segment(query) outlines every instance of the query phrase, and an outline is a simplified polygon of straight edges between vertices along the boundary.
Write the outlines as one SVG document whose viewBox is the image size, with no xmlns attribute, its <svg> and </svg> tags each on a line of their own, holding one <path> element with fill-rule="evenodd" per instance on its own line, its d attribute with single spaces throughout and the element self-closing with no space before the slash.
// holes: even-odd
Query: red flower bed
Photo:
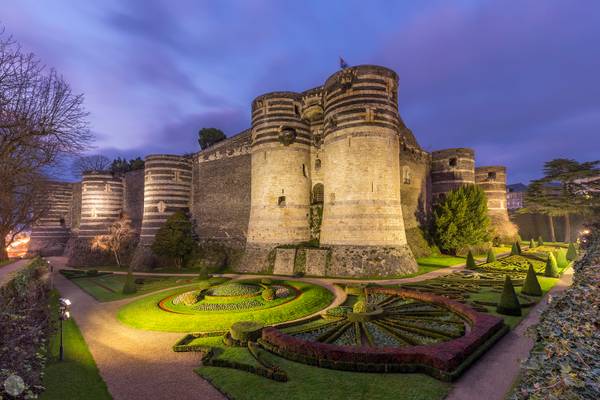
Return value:
<svg viewBox="0 0 600 400">
<path fill-rule="evenodd" d="M 465 305 L 438 295 L 406 289 L 392 288 L 373 288 L 370 292 L 402 296 L 443 306 L 465 318 L 471 326 L 470 331 L 460 338 L 438 344 L 404 347 L 385 347 L 381 348 L 345 346 L 303 340 L 284 333 L 275 328 L 264 328 L 261 343 L 270 350 L 286 358 L 318 366 L 336 369 L 379 372 L 388 371 L 417 371 L 426 372 L 438 377 L 447 378 L 471 355 L 497 333 L 506 328 L 502 318 L 477 312 Z"/>
</svg>

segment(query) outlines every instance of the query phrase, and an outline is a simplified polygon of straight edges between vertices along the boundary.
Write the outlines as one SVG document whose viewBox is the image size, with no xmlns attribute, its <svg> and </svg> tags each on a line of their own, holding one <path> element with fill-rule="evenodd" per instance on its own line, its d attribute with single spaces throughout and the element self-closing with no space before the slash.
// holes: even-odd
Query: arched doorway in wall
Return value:
<svg viewBox="0 0 600 400">
<path fill-rule="evenodd" d="M 314 204 L 321 204 L 322 206 L 324 199 L 324 187 L 322 183 L 318 183 L 313 186 L 312 193 L 312 199 L 311 203 Z"/>
</svg>

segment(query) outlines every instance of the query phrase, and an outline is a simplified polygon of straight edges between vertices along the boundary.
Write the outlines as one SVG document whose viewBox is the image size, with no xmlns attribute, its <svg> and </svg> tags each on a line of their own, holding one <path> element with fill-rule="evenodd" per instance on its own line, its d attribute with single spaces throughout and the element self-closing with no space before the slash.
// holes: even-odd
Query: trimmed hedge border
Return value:
<svg viewBox="0 0 600 400">
<path fill-rule="evenodd" d="M 211 350 L 211 346 L 195 345 L 189 345 L 193 340 L 197 338 L 210 337 L 222 336 L 227 332 L 223 331 L 221 332 L 209 332 L 191 333 L 186 335 L 175 343 L 172 348 L 174 352 L 206 352 Z"/>
<path fill-rule="evenodd" d="M 509 330 L 500 317 L 480 313 L 463 304 L 438 295 L 406 289 L 377 287 L 370 289 L 370 293 L 378 293 L 390 295 L 397 295 L 443 306 L 470 322 L 471 329 L 467 334 L 459 338 L 438 344 L 404 347 L 385 347 L 381 348 L 346 346 L 342 346 L 304 340 L 284 333 L 273 327 L 264 328 L 260 344 L 268 350 L 290 360 L 326 368 L 360 372 L 422 372 L 442 380 L 449 381 L 456 379 L 465 368 Z"/>
</svg>

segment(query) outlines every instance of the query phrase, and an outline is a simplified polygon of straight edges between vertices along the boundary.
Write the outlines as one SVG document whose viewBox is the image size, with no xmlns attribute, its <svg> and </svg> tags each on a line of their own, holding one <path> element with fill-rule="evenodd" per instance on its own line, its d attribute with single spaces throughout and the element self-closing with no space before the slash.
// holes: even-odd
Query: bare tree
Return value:
<svg viewBox="0 0 600 400">
<path fill-rule="evenodd" d="M 89 155 L 87 156 L 82 156 L 76 159 L 75 160 L 72 165 L 72 171 L 76 176 L 80 176 L 87 172 L 93 172 L 108 171 L 111 164 L 110 158 L 102 155 Z"/>
<path fill-rule="evenodd" d="M 119 267 L 121 266 L 121 259 L 120 257 L 122 249 L 125 248 L 134 237 L 134 232 L 131 226 L 131 221 L 128 217 L 124 215 L 110 226 L 108 234 L 95 236 L 92 242 L 92 248 L 112 252 Z"/>
<path fill-rule="evenodd" d="M 0 261 L 7 258 L 6 248 L 18 233 L 26 229 L 43 215 L 44 210 L 36 209 L 35 205 L 39 203 L 40 196 L 46 196 L 46 180 L 51 169 L 56 166 L 60 158 L 69 154 L 77 154 L 86 149 L 92 138 L 88 128 L 87 113 L 83 107 L 83 94 L 74 94 L 64 78 L 51 69 L 47 69 L 33 54 L 23 52 L 17 43 L 0 31 Z"/>
</svg>

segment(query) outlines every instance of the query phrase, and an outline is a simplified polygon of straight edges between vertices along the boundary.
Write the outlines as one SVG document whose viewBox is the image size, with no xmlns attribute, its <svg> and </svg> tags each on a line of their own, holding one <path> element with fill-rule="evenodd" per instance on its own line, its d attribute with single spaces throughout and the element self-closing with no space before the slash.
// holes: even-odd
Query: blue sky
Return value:
<svg viewBox="0 0 600 400">
<path fill-rule="evenodd" d="M 256 96 L 272 90 L 301 91 L 320 84 L 338 69 L 338 56 L 343 56 L 349 64 L 380 64 L 396 70 L 400 76 L 399 112 L 426 151 L 452 147 L 474 147 L 478 165 L 506 165 L 509 169 L 509 182 L 527 181 L 540 175 L 543 162 L 558 156 L 586 160 L 600 159 L 600 2 L 592 0 L 452 1 L 191 1 L 128 0 L 80 1 L 3 0 L 0 4 L 0 23 L 27 50 L 36 53 L 45 63 L 61 72 L 77 92 L 84 92 L 98 153 L 130 157 L 156 152 L 184 153 L 197 150 L 197 129 L 216 126 L 231 135 L 250 126 L 250 102 Z"/>
</svg>

